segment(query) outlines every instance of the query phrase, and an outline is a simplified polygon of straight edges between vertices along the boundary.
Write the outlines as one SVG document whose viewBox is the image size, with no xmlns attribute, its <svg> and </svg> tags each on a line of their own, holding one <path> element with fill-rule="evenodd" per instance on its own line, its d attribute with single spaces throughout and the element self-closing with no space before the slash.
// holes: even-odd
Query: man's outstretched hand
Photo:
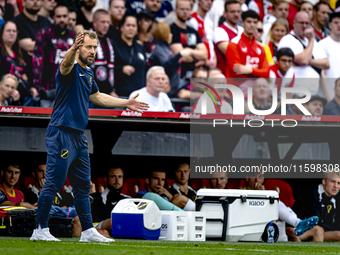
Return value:
<svg viewBox="0 0 340 255">
<path fill-rule="evenodd" d="M 129 99 L 128 98 L 127 107 L 131 110 L 136 111 L 140 113 L 142 113 L 142 111 L 148 110 L 149 106 L 147 103 L 141 102 L 136 100 L 136 99 L 139 95 L 139 93 L 136 94 L 136 95 Z"/>
</svg>

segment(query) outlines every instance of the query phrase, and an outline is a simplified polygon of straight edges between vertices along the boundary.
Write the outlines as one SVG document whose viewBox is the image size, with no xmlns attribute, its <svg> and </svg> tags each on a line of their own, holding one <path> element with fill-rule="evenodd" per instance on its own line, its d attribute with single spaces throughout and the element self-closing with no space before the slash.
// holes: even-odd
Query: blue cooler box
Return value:
<svg viewBox="0 0 340 255">
<path fill-rule="evenodd" d="M 153 201 L 145 199 L 124 199 L 119 201 L 112 211 L 111 217 L 112 223 L 112 236 L 118 238 L 134 238 L 152 240 L 158 240 L 160 235 L 162 219 L 162 216 L 160 211 L 156 204 Z"/>
</svg>

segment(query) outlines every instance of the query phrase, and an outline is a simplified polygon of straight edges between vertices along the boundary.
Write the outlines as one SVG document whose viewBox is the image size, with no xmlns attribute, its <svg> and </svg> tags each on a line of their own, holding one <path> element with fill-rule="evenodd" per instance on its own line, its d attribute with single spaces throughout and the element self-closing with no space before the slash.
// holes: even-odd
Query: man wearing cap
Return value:
<svg viewBox="0 0 340 255">
<path fill-rule="evenodd" d="M 148 63 L 151 55 L 152 49 L 153 44 L 154 45 L 155 41 L 154 37 L 152 35 L 152 27 L 154 20 L 154 14 L 149 10 L 145 9 L 140 12 L 137 16 L 138 22 L 138 35 L 139 39 L 143 44 L 146 56 L 146 62 Z"/>
<path fill-rule="evenodd" d="M 328 101 L 324 98 L 320 97 L 316 95 L 317 96 L 312 96 L 310 100 L 303 106 L 314 116 L 319 116 L 323 114 L 323 109 L 327 102 Z"/>
</svg>

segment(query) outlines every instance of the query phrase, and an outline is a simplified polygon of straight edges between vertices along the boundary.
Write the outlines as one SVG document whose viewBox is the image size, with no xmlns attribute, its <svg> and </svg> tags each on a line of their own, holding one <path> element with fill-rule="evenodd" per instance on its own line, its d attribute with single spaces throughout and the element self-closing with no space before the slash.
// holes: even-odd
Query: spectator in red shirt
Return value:
<svg viewBox="0 0 340 255">
<path fill-rule="evenodd" d="M 227 49 L 226 56 L 228 61 L 227 66 L 225 73 L 227 78 L 244 78 L 265 77 L 269 77 L 269 65 L 265 53 L 264 48 L 256 40 L 254 35 L 257 28 L 257 24 L 259 20 L 259 15 L 255 12 L 251 10 L 242 13 L 242 24 L 244 28 L 244 32 L 239 36 L 234 38 L 229 44 Z M 247 93 L 247 88 L 253 85 L 251 82 L 246 82 L 240 85 L 240 81 L 233 80 L 231 84 L 239 85 L 245 94 Z"/>
<path fill-rule="evenodd" d="M 10 163 L 5 165 L 4 169 L 1 170 L 2 182 L 0 185 L 0 205 L 3 206 L 21 206 L 25 207 L 29 209 L 34 209 L 37 207 L 35 206 L 30 204 L 26 202 L 24 202 L 24 196 L 22 192 L 17 189 L 13 188 L 18 182 L 20 177 L 20 173 L 21 171 L 19 166 L 15 164 Z"/>
<path fill-rule="evenodd" d="M 225 55 L 229 42 L 235 37 L 242 34 L 244 28 L 238 25 L 241 17 L 241 5 L 238 1 L 234 0 L 229 0 L 231 1 L 226 1 L 225 6 L 224 16 L 226 20 L 218 27 L 214 30 L 214 47 L 216 55 L 217 63 L 217 67 L 221 70 L 225 70 L 227 62 Z"/>
<path fill-rule="evenodd" d="M 328 4 L 324 2 L 320 2 L 313 6 L 313 19 L 311 23 L 314 29 L 315 36 L 315 40 L 318 42 L 324 38 L 331 34 L 331 30 L 326 27 L 326 23 L 329 17 L 330 8 Z"/>
<path fill-rule="evenodd" d="M 294 59 L 294 52 L 289 48 L 282 48 L 278 51 L 277 56 L 277 63 L 270 67 L 270 76 L 271 80 L 270 87 L 271 89 L 276 88 L 277 88 L 277 92 L 279 96 L 280 94 L 282 86 L 283 87 L 292 87 L 294 86 L 295 78 L 295 74 L 292 67 Z M 287 93 L 286 98 L 290 98 L 290 94 Z"/>
</svg>

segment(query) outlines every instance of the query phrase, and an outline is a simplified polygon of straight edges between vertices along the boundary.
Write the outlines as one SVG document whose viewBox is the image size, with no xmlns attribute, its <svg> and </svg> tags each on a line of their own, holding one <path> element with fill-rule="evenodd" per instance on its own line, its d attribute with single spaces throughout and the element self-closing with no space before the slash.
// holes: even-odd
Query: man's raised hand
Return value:
<svg viewBox="0 0 340 255">
<path fill-rule="evenodd" d="M 149 106 L 147 103 L 141 102 L 135 99 L 139 96 L 139 93 L 136 94 L 136 95 L 129 99 L 128 98 L 127 107 L 131 110 L 136 111 L 140 113 L 142 113 L 142 111 L 148 110 Z"/>
<path fill-rule="evenodd" d="M 79 49 L 83 44 L 84 38 L 84 33 L 82 30 L 79 35 L 77 37 L 73 45 L 72 46 L 72 47 L 75 51 Z"/>
</svg>

